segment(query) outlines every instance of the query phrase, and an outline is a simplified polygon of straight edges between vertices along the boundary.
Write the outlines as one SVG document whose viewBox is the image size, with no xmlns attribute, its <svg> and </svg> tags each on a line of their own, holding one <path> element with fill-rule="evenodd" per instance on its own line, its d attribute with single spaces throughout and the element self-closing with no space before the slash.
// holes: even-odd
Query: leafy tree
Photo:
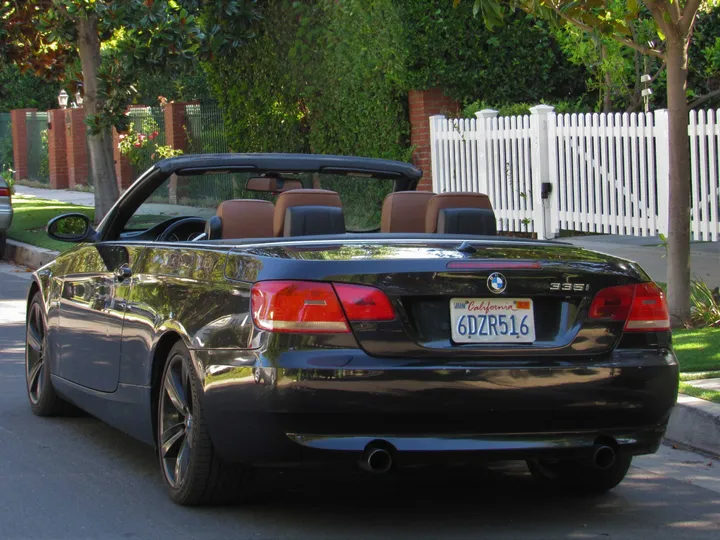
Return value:
<svg viewBox="0 0 720 540">
<path fill-rule="evenodd" d="M 717 5 L 717 0 L 591 0 L 580 2 L 573 0 L 511 0 L 503 2 L 496 0 L 474 0 L 474 13 L 480 13 L 489 29 L 502 25 L 506 7 L 519 8 L 538 17 L 570 24 L 592 36 L 608 38 L 639 53 L 660 59 L 666 67 L 667 103 L 669 127 L 669 181 L 670 185 L 668 255 L 668 299 L 673 325 L 679 325 L 688 320 L 690 312 L 690 198 L 691 188 L 688 131 L 688 110 L 687 89 L 689 48 L 698 11 Z M 640 39 L 632 32 L 638 22 L 650 24 L 657 35 L 657 39 L 649 43 Z M 649 15 L 646 19 L 643 15 L 644 9 Z M 462 0 L 453 0 L 455 6 Z"/>
<path fill-rule="evenodd" d="M 82 82 L 88 129 L 88 146 L 95 189 L 96 219 L 102 219 L 117 198 L 118 191 L 114 169 L 111 128 L 123 130 L 127 127 L 126 108 L 133 98 L 139 73 L 181 64 L 196 58 L 223 54 L 241 44 L 248 35 L 247 29 L 255 17 L 254 0 L 228 0 L 221 2 L 178 0 L 31 0 L 22 2 L 2 0 L 0 4 L 0 59 L 17 64 L 22 70 L 34 72 L 48 78 L 64 81 L 72 89 Z M 73 75 L 72 66 L 79 60 L 80 72 Z"/>
<path fill-rule="evenodd" d="M 57 107 L 57 96 L 60 90 L 59 84 L 51 83 L 31 73 L 21 73 L 17 65 L 11 64 L 0 67 L 0 111 L 4 112 L 21 108 L 36 108 L 42 110 Z"/>
<path fill-rule="evenodd" d="M 569 23 L 555 26 L 553 34 L 572 63 L 583 66 L 588 72 L 587 88 L 592 91 L 599 90 L 601 94 L 601 107 L 604 112 L 621 109 L 630 112 L 640 110 L 643 104 L 641 76 L 646 73 L 651 75 L 652 79 L 650 83 L 655 93 L 651 99 L 656 108 L 665 108 L 666 92 L 665 65 L 661 59 L 642 54 L 638 51 L 629 48 L 607 36 L 589 34 L 576 26 Z M 720 54 L 720 40 L 717 35 L 720 24 L 720 7 L 711 10 L 699 12 L 692 37 L 692 47 L 689 51 L 688 95 L 690 108 L 713 106 L 720 102 Z M 633 39 L 639 42 L 647 42 L 657 39 L 656 29 L 648 11 L 644 9 L 640 17 L 631 24 Z"/>
<path fill-rule="evenodd" d="M 390 29 L 404 37 L 406 62 L 404 68 L 403 85 L 406 90 L 414 89 L 419 90 L 439 85 L 450 96 L 464 103 L 481 99 L 496 106 L 524 102 L 572 100 L 585 93 L 586 71 L 567 60 L 549 24 L 520 11 L 509 12 L 504 20 L 504 25 L 491 32 L 477 24 L 472 17 L 472 3 L 466 1 L 455 8 L 446 0 L 406 0 L 402 2 L 393 2 L 402 21 L 399 27 Z"/>
</svg>

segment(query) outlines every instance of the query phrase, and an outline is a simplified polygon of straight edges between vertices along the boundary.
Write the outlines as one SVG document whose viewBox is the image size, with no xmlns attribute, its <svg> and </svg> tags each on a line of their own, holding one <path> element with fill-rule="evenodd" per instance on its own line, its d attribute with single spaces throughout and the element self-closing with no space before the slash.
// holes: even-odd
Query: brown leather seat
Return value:
<svg viewBox="0 0 720 540">
<path fill-rule="evenodd" d="M 434 197 L 435 193 L 419 191 L 403 191 L 389 194 L 383 201 L 381 223 L 381 233 L 425 233 L 425 225 L 426 211 L 429 200 Z"/>
<path fill-rule="evenodd" d="M 428 201 L 425 220 L 425 232 L 430 233 L 434 233 L 438 231 L 438 221 L 441 209 L 484 209 L 492 211 L 492 205 L 488 196 L 484 194 L 464 192 L 448 192 L 436 195 Z"/>
<path fill-rule="evenodd" d="M 269 201 L 249 199 L 237 199 L 222 202 L 217 209 L 216 217 L 220 219 L 220 238 L 224 239 L 249 238 L 267 238 L 273 236 L 273 227 L 274 205 Z"/>
<path fill-rule="evenodd" d="M 279 237 L 285 235 L 287 210 L 297 207 L 325 207 L 342 209 L 341 200 L 338 193 L 333 191 L 318 189 L 297 189 L 281 193 L 276 200 L 273 221 L 273 235 Z"/>
</svg>

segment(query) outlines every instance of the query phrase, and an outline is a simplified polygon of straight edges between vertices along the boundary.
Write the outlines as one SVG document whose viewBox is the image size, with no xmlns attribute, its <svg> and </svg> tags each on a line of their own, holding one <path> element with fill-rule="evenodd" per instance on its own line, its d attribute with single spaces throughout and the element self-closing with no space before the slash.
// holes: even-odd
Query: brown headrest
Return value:
<svg viewBox="0 0 720 540">
<path fill-rule="evenodd" d="M 390 193 L 384 200 L 382 208 L 381 227 L 381 232 L 386 233 L 398 232 L 403 233 L 420 233 L 425 232 L 425 223 L 426 211 L 428 202 L 435 194 L 430 192 L 414 191 L 405 191 Z"/>
<path fill-rule="evenodd" d="M 493 210 L 489 197 L 485 194 L 464 192 L 449 192 L 436 195 L 429 200 L 427 206 L 425 222 L 425 232 L 429 233 L 433 233 L 437 232 L 437 226 L 439 211 L 446 208 L 476 208 Z"/>
<path fill-rule="evenodd" d="M 286 210 L 289 208 L 299 206 L 325 206 L 342 208 L 342 206 L 339 194 L 333 191 L 318 189 L 298 189 L 281 193 L 276 200 L 273 221 L 273 230 L 274 236 L 283 236 L 284 232 L 284 225 Z"/>
<path fill-rule="evenodd" d="M 222 238 L 265 238 L 273 236 L 273 223 L 274 207 L 271 202 L 262 200 L 244 199 L 222 201 L 217 210 L 217 216 L 222 220 Z"/>
</svg>

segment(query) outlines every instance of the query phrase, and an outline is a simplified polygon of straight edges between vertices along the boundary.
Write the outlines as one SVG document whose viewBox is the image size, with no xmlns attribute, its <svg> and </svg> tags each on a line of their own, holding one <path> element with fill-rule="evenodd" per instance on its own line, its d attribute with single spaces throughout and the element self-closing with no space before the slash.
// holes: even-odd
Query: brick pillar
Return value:
<svg viewBox="0 0 720 540">
<path fill-rule="evenodd" d="M 119 137 L 120 135 L 114 127 L 113 130 L 113 152 L 118 190 L 121 193 L 133 183 L 134 179 L 134 171 L 129 158 L 121 154 L 119 147 Z"/>
<path fill-rule="evenodd" d="M 11 127 L 13 143 L 13 155 L 15 174 L 15 180 L 27 179 L 29 173 L 28 166 L 27 126 L 26 119 L 27 113 L 38 111 L 34 108 L 29 108 L 25 109 L 16 109 L 11 111 Z"/>
<path fill-rule="evenodd" d="M 48 110 L 48 148 L 49 168 L 50 184 L 52 189 L 65 189 L 69 186 L 68 174 L 67 151 L 66 138 L 65 111 L 61 109 Z"/>
<path fill-rule="evenodd" d="M 185 112 L 187 103 L 167 103 L 164 109 L 165 129 L 165 134 L 166 144 L 174 149 L 187 150 L 188 143 L 187 134 L 185 129 L 186 121 L 186 117 Z"/>
<path fill-rule="evenodd" d="M 86 114 L 84 108 L 72 108 L 70 109 L 65 109 L 66 145 L 68 174 L 68 186 L 72 188 L 78 185 L 87 185 L 89 177 L 89 164 L 87 146 L 87 129 L 84 122 Z"/>
<path fill-rule="evenodd" d="M 179 149 L 185 152 L 188 147 L 188 141 L 186 129 L 186 105 L 191 104 L 196 102 L 187 103 L 183 102 L 172 102 L 165 105 L 164 111 L 166 144 L 174 149 Z M 188 178 L 178 178 L 175 174 L 170 178 L 169 191 L 169 202 L 172 204 L 178 204 L 178 200 L 182 199 L 187 193 Z"/>
<path fill-rule="evenodd" d="M 411 143 L 415 149 L 413 155 L 413 163 L 423 171 L 423 177 L 416 189 L 420 191 L 432 191 L 430 121 L 430 116 L 441 114 L 448 116 L 456 116 L 460 111 L 460 105 L 452 99 L 444 95 L 440 88 L 435 87 L 427 90 L 414 90 L 409 92 L 409 111 L 411 127 Z"/>
</svg>

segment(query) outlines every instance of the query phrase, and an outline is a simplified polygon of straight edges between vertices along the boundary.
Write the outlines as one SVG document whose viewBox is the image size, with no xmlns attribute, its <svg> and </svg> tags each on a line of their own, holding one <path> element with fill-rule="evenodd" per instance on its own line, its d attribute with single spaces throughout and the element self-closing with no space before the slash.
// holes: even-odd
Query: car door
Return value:
<svg viewBox="0 0 720 540">
<path fill-rule="evenodd" d="M 60 298 L 59 323 L 62 330 L 59 342 L 59 376 L 85 387 L 104 392 L 114 392 L 118 385 L 120 364 L 122 328 L 126 305 L 132 285 L 132 269 L 142 250 L 140 246 L 108 242 L 84 245 L 75 252 L 64 276 Z"/>
</svg>

